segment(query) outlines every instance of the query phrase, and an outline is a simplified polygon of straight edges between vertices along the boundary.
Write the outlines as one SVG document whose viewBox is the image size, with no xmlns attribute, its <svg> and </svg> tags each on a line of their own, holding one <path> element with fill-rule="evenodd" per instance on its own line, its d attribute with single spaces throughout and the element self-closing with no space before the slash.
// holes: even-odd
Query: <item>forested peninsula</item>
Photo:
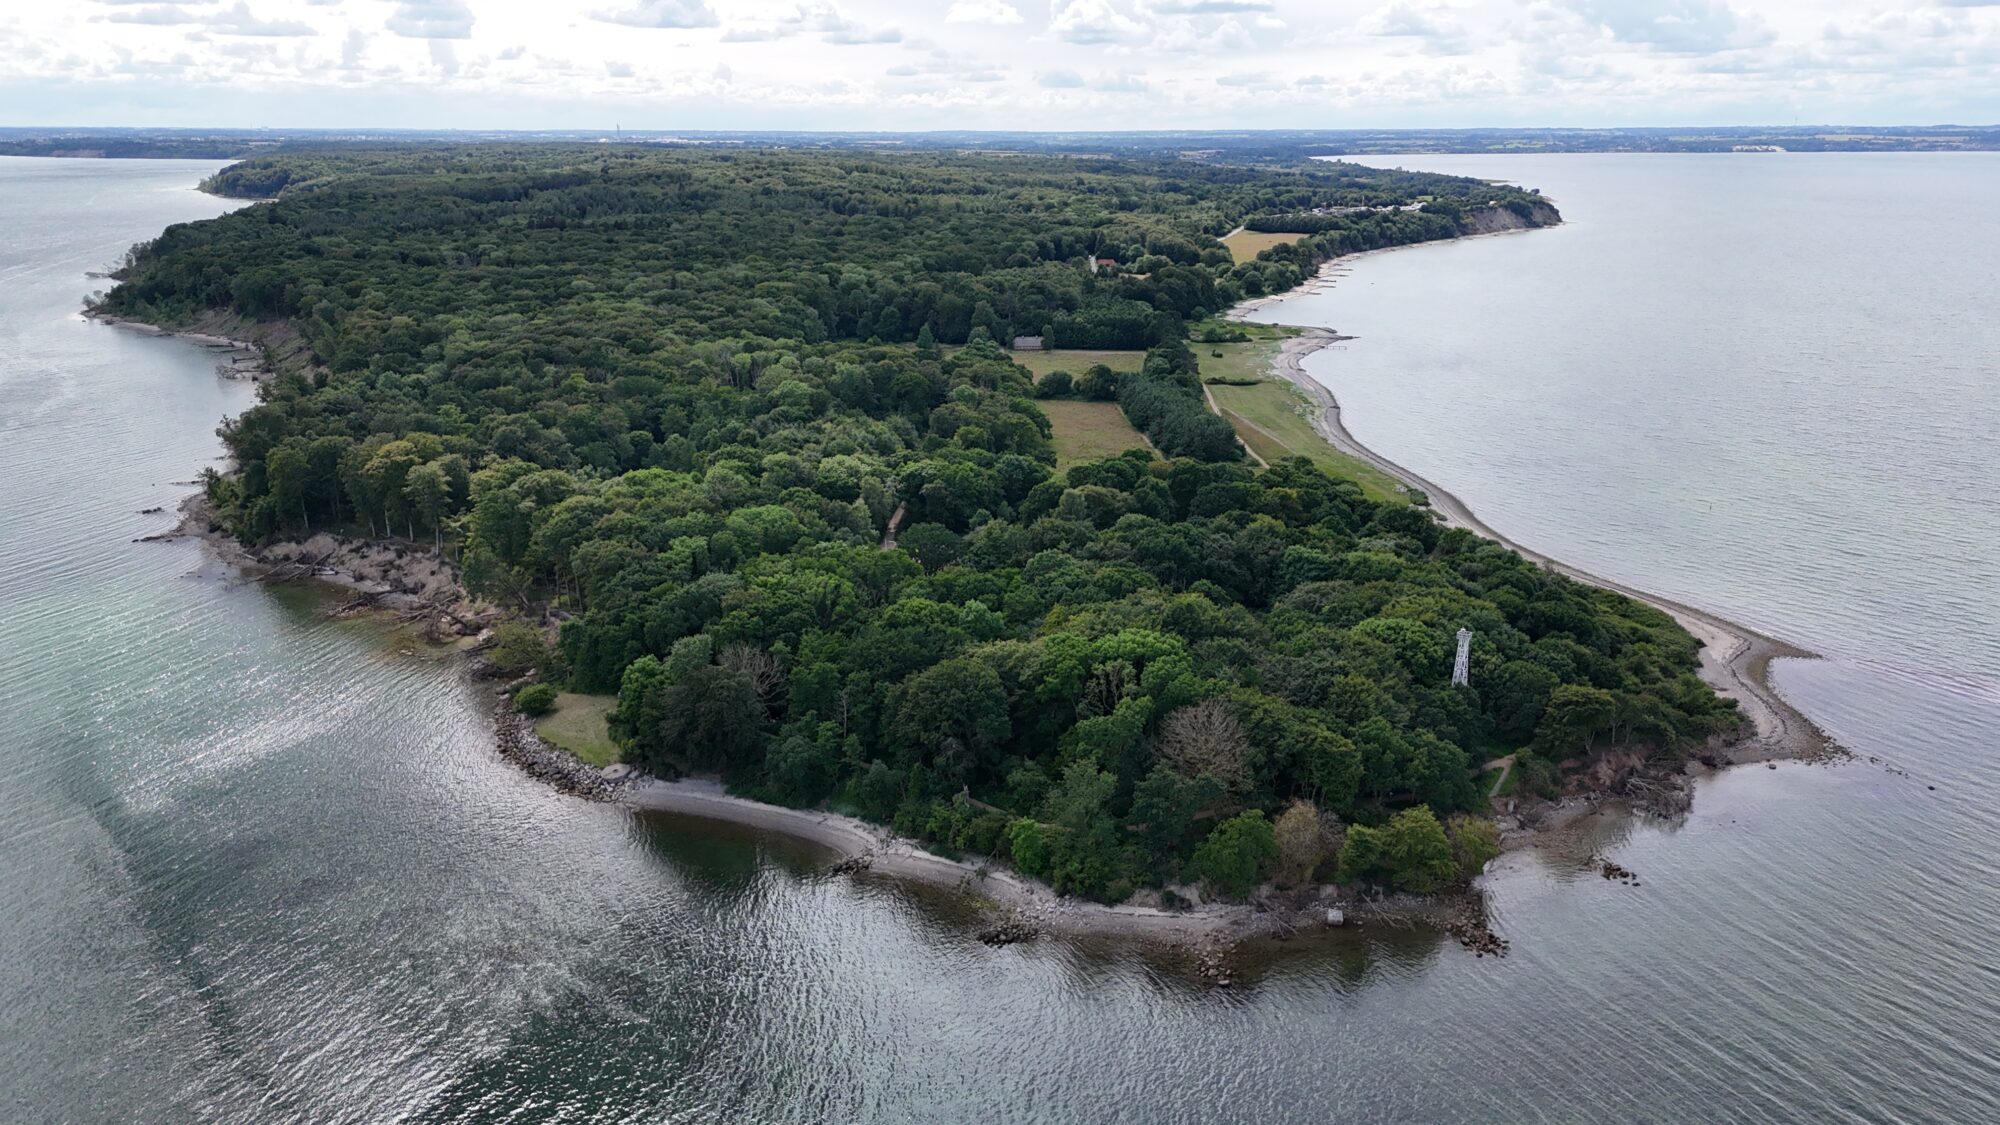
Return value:
<svg viewBox="0 0 2000 1125">
<path fill-rule="evenodd" d="M 290 341 L 257 406 L 222 428 L 236 470 L 204 482 L 215 517 L 249 545 L 327 531 L 391 540 L 456 562 L 465 588 L 519 619 L 500 633 L 511 662 L 571 691 L 617 695 L 611 727 L 626 760 L 658 775 L 718 774 L 743 796 L 867 817 L 947 853 L 1007 863 L 1064 891 L 1107 902 L 1175 882 L 1237 896 L 1266 880 L 1438 889 L 1475 872 L 1494 847 L 1479 762 L 1518 753 L 1523 792 L 1555 793 L 1594 751 L 1673 761 L 1742 719 L 1696 675 L 1697 642 L 1662 612 L 1527 563 L 1515 553 L 1293 457 L 1254 467 L 1227 422 L 1205 409 L 1199 350 L 1235 302 L 1293 288 L 1335 255 L 1559 220 L 1537 194 L 1468 179 L 1319 162 L 1281 169 L 1162 159 L 597 146 L 324 150 L 258 158 L 223 170 L 210 188 L 271 201 L 168 231 L 133 254 L 99 311 L 170 327 L 222 318 Z M 1117 404 L 1153 447 L 1057 469 L 1046 402 L 1077 397 Z M 1145 349 L 1136 372 L 1096 367 L 1038 385 L 1006 349 L 1021 336 L 1060 348 Z M 1237 229 L 1298 235 L 1241 262 L 1217 239 Z M 1451 685 L 1454 637 L 1472 629 L 1471 686 Z"/>
</svg>

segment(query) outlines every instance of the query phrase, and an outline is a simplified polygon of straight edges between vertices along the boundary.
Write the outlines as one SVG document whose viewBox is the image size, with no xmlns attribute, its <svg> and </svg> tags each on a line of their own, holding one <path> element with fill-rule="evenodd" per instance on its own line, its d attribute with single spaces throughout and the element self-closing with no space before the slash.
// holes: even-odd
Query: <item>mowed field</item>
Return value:
<svg viewBox="0 0 2000 1125">
<path fill-rule="evenodd" d="M 617 762 L 621 752 L 608 733 L 607 718 L 618 701 L 612 696 L 560 693 L 557 698 L 555 711 L 535 721 L 536 732 L 548 743 L 570 752 L 589 765 L 601 767 Z"/>
<path fill-rule="evenodd" d="M 1276 326 L 1241 325 L 1256 338 L 1242 342 L 1213 344 L 1190 342 L 1204 379 L 1256 380 L 1247 385 L 1210 384 L 1207 389 L 1246 445 L 1266 461 L 1303 454 L 1330 475 L 1355 481 L 1370 498 L 1400 502 L 1408 500 L 1398 481 L 1365 462 L 1338 452 L 1323 440 L 1301 412 L 1307 403 L 1289 384 L 1269 377 L 1272 359 L 1283 340 L 1297 330 Z M 1050 419 L 1059 468 L 1114 456 L 1128 449 L 1149 447 L 1147 442 L 1130 424 L 1115 401 L 1041 400 L 1037 404 Z M 1120 372 L 1136 372 L 1145 360 L 1143 351 L 1061 350 L 1012 352 L 1013 361 L 1029 369 L 1036 379 L 1058 369 L 1079 376 L 1093 364 L 1100 363 Z"/>
<path fill-rule="evenodd" d="M 1292 233 L 1269 233 L 1238 230 L 1224 237 L 1220 240 L 1230 252 L 1235 262 L 1239 263 L 1254 260 L 1258 254 L 1267 249 L 1294 241 L 1302 236 Z"/>
<path fill-rule="evenodd" d="M 1404 502 L 1408 499 L 1398 481 L 1370 464 L 1337 451 L 1318 434 L 1302 410 L 1309 408 L 1303 396 L 1287 383 L 1269 380 L 1246 386 L 1212 385 L 1208 388 L 1225 418 L 1230 421 L 1243 442 L 1267 462 L 1289 456 L 1305 456 L 1329 475 L 1354 481 L 1371 499 Z"/>
<path fill-rule="evenodd" d="M 1281 336 L 1274 336 L 1242 342 L 1213 344 L 1191 342 L 1189 346 L 1197 357 L 1200 373 L 1204 381 L 1223 379 L 1235 381 L 1260 380 L 1267 377 L 1274 357 L 1282 343 Z"/>
<path fill-rule="evenodd" d="M 1055 370 L 1063 370 L 1079 378 L 1092 366 L 1100 363 L 1116 371 L 1135 372 L 1141 368 L 1145 353 L 1141 351 L 1125 351 L 1074 349 L 1054 349 L 1039 351 L 1019 351 L 1008 353 L 1015 363 L 1029 370 L 1036 380 Z"/>
<path fill-rule="evenodd" d="M 1117 403 L 1070 400 L 1044 400 L 1036 403 L 1050 420 L 1058 468 L 1113 457 L 1129 449 L 1151 447 L 1145 438 L 1131 426 Z"/>
<path fill-rule="evenodd" d="M 1190 341 L 1188 345 L 1199 361 L 1200 372 L 1204 378 L 1256 379 L 1264 377 L 1280 340 L 1292 334 L 1292 330 L 1269 326 L 1247 326 L 1260 337 L 1246 342 L 1207 344 Z M 1063 370 L 1080 378 L 1092 365 L 1101 363 L 1115 371 L 1131 373 L 1140 370 L 1145 357 L 1144 351 L 1057 349 L 1045 351 L 1025 351 L 1009 353 L 1014 362 L 1028 369 L 1036 380 L 1055 370 Z"/>
</svg>

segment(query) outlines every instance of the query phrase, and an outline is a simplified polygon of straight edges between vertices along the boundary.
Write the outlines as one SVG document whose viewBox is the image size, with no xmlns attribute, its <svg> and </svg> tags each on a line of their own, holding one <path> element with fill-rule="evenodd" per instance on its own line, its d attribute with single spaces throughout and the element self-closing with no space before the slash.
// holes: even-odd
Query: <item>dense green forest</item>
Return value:
<svg viewBox="0 0 2000 1125">
<path fill-rule="evenodd" d="M 792 804 L 832 803 L 947 848 L 1006 860 L 1071 892 L 1118 900 L 1134 887 L 1193 877 L 1232 894 L 1263 878 L 1352 880 L 1430 889 L 1473 869 L 1491 845 L 1474 771 L 1483 757 L 1522 748 L 1531 784 L 1553 785 L 1560 761 L 1610 742 L 1673 751 L 1739 720 L 1695 675 L 1695 641 L 1659 612 L 1541 570 L 1408 504 L 1376 502 L 1300 459 L 1248 468 L 1227 424 L 1205 411 L 1185 327 L 1248 295 L 1290 288 L 1327 255 L 1457 234 L 1493 202 L 1550 222 L 1554 211 L 1533 195 L 1476 181 L 1330 164 L 1281 171 L 1100 158 L 514 147 L 277 155 L 227 169 L 214 186 L 276 201 L 170 230 L 137 252 L 106 310 L 173 324 L 214 309 L 293 325 L 312 358 L 266 384 L 262 402 L 222 431 L 240 471 L 207 482 L 216 509 L 250 542 L 326 528 L 402 538 L 455 556 L 470 590 L 539 621 L 545 609 L 563 622 L 554 647 L 510 629 L 509 656 L 578 691 L 618 693 L 614 725 L 630 759 L 661 773 L 719 772 L 746 793 Z M 1142 369 L 1105 388 L 1167 458 L 1143 451 L 1058 472 L 1028 374 L 996 344 L 1019 332 L 1078 346 L 1149 348 Z M 1239 265 L 1215 239 L 1249 219 L 1342 209 L 1310 236 Z M 1474 629 L 1472 688 L 1449 685 L 1454 633 Z"/>
</svg>

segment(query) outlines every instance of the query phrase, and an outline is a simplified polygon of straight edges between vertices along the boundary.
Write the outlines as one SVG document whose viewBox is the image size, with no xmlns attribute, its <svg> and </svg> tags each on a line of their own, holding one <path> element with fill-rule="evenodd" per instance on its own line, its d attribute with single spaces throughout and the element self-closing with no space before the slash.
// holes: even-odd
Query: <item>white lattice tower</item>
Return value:
<svg viewBox="0 0 2000 1125">
<path fill-rule="evenodd" d="M 1469 647 L 1473 634 L 1469 629 L 1461 628 L 1457 634 L 1458 644 L 1451 682 L 1454 686 L 1469 685 Z"/>
</svg>

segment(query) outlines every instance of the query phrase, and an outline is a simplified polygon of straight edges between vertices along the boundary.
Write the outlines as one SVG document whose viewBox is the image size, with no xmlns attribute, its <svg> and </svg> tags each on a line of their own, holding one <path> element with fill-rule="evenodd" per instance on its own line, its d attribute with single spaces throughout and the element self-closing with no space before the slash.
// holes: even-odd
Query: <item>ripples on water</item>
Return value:
<svg viewBox="0 0 2000 1125">
<path fill-rule="evenodd" d="M 1496 453 L 1566 519 L 1595 514 L 1598 540 L 1547 544 L 1641 583 L 1724 592 L 1844 659 L 1781 668 L 1783 689 L 1849 744 L 1909 768 L 1738 770 L 1707 783 L 1683 828 L 1606 821 L 1596 842 L 1644 877 L 1639 889 L 1608 883 L 1571 858 L 1510 855 L 1488 881 L 1510 958 L 1478 961 L 1421 934 L 1362 935 L 1255 963 L 1238 991 L 1202 989 L 1171 958 L 1055 942 L 987 949 L 948 895 L 817 874 L 824 862 L 806 846 L 688 821 L 641 818 L 551 795 L 495 759 L 475 695 L 450 668 L 380 625 L 323 621 L 317 595 L 236 582 L 191 544 L 131 544 L 171 522 L 136 510 L 166 503 L 217 449 L 212 425 L 250 400 L 196 349 L 69 320 L 88 271 L 167 224 L 226 206 L 185 191 L 212 164 L 0 162 L 7 214 L 37 216 L 0 256 L 0 707 L 11 719 L 0 749 L 0 1103 L 17 1120 L 1165 1121 L 1996 1118 L 1996 999 L 1993 751 L 2000 706 L 1973 627 L 1925 644 L 1897 609 L 1939 583 L 1882 569 L 1831 520 L 1811 531 L 1829 557 L 1859 553 L 1803 587 L 1769 576 L 1758 555 L 1677 554 L 1705 533 L 1688 529 L 1672 451 L 1649 463 L 1645 494 L 1616 494 L 1616 467 L 1537 479 L 1533 450 Z M 1352 410 L 1363 435 L 1453 485 L 1494 475 L 1394 439 L 1437 429 L 1471 451 L 1424 370 L 1394 371 L 1398 396 Z M 1490 435 L 1535 423 L 1575 428 L 1538 393 L 1466 382 Z M 1946 411 L 1922 439 L 1977 503 L 1989 468 Z M 1504 170 L 1551 188 L 1582 230 L 1606 189 Z M 1426 319 L 1384 308 L 1331 321 L 1374 340 Z M 1552 327 L 1529 368 L 1595 362 Z M 1599 420 L 1622 465 L 1670 429 L 1618 430 Z M 1993 600 L 1969 574 L 1954 613 L 1977 623 Z M 1537 532 L 1487 493 L 1465 494 L 1533 543 Z M 1642 193 L 1658 165 L 1632 158 L 1617 194 Z M 1463 247 L 1380 258 L 1356 282 L 1390 266 Z M 1525 252 L 1541 235 L 1475 244 Z M 1773 442 L 1762 458 L 1805 457 Z"/>
</svg>

